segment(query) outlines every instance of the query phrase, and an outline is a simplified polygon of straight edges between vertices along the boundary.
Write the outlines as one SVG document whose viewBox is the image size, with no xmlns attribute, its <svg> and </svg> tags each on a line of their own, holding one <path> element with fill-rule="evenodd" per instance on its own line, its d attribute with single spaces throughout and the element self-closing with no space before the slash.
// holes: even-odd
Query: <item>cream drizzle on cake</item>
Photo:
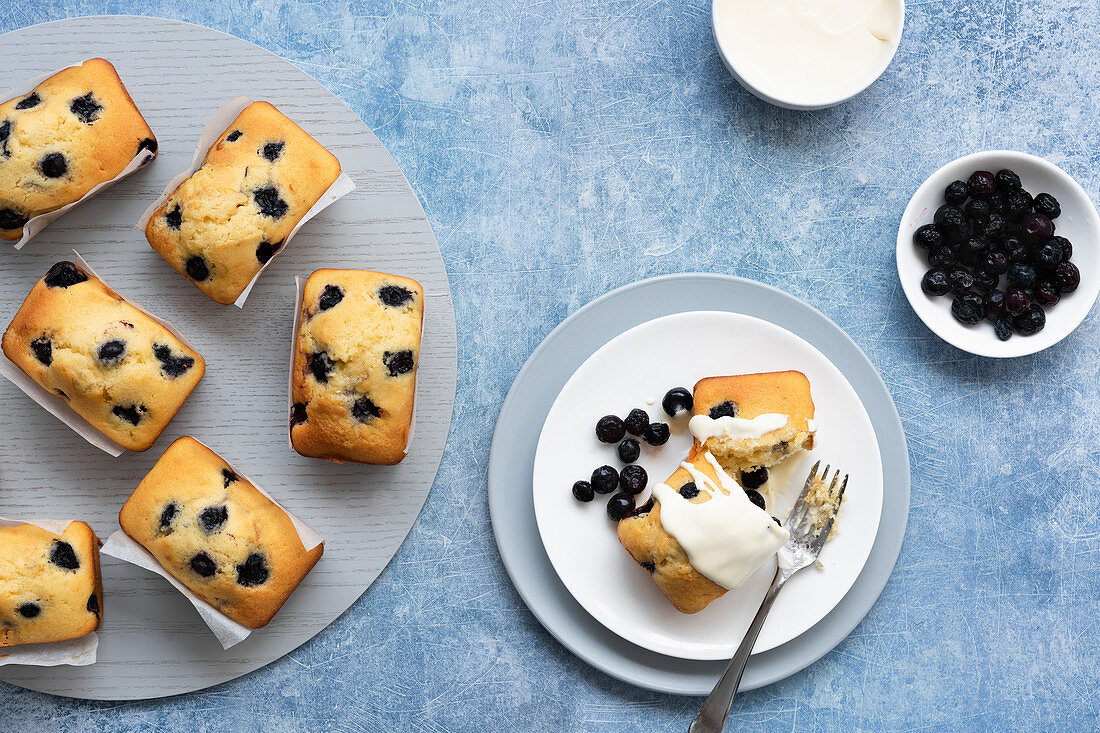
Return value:
<svg viewBox="0 0 1100 733">
<path fill-rule="evenodd" d="M 686 553 L 691 564 L 698 572 L 727 589 L 737 589 L 770 559 L 789 538 L 788 531 L 775 523 L 769 514 L 752 503 L 741 486 L 723 470 L 715 458 L 708 452 L 705 457 L 717 476 L 717 483 L 690 463 L 684 462 L 680 465 L 691 474 L 697 488 L 711 497 L 706 502 L 694 503 L 683 498 L 678 491 L 663 483 L 655 486 L 652 493 L 661 505 L 660 519 L 664 530 L 678 541 Z"/>
<path fill-rule="evenodd" d="M 727 437 L 737 439 L 758 439 L 769 433 L 782 428 L 788 423 L 789 416 L 776 413 L 766 413 L 750 419 L 727 416 L 712 418 L 707 415 L 694 415 L 689 422 L 689 429 L 693 436 L 701 443 L 712 437 Z"/>
</svg>

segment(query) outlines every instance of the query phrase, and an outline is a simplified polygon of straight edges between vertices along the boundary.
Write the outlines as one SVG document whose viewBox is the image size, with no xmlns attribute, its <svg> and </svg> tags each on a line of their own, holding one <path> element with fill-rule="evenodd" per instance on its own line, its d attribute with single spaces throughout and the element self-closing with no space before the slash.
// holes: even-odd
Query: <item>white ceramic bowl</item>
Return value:
<svg viewBox="0 0 1100 733">
<path fill-rule="evenodd" d="M 895 55 L 903 34 L 905 9 L 904 0 L 895 0 L 899 8 L 896 31 L 893 35 L 894 43 L 884 50 L 879 63 L 849 89 L 830 97 L 808 97 L 802 98 L 786 97 L 774 90 L 768 90 L 760 80 L 754 80 L 743 73 L 738 63 L 740 48 L 723 31 L 724 24 L 731 21 L 723 19 L 723 14 L 727 12 L 725 0 L 712 0 L 712 27 L 719 54 L 730 73 L 752 94 L 773 105 L 796 110 L 809 110 L 822 109 L 838 105 L 858 95 L 872 85 L 888 68 Z"/>
<path fill-rule="evenodd" d="M 1056 344 L 1073 331 L 1086 318 L 1100 291 L 1100 217 L 1088 195 L 1074 179 L 1055 165 L 1041 158 L 1016 151 L 988 151 L 965 156 L 944 166 L 931 175 L 914 194 L 902 217 L 898 232 L 896 256 L 899 275 L 904 292 L 916 313 L 933 332 L 959 349 L 982 356 L 1004 358 L 1032 354 Z M 957 321 L 950 312 L 951 296 L 930 297 L 921 290 L 920 281 L 929 268 L 925 251 L 918 248 L 911 240 L 916 229 L 932 221 L 935 211 L 944 203 L 943 190 L 954 180 L 966 180 L 976 170 L 998 171 L 1005 168 L 1013 170 L 1020 176 L 1024 188 L 1034 195 L 1047 191 L 1059 201 L 1063 213 L 1054 221 L 1057 235 L 1067 237 L 1073 244 L 1072 260 L 1081 271 L 1081 282 L 1077 290 L 1064 296 L 1058 304 L 1046 310 L 1047 320 L 1044 330 L 1030 336 L 1015 335 L 1007 341 L 998 340 L 989 321 L 970 327 Z"/>
</svg>

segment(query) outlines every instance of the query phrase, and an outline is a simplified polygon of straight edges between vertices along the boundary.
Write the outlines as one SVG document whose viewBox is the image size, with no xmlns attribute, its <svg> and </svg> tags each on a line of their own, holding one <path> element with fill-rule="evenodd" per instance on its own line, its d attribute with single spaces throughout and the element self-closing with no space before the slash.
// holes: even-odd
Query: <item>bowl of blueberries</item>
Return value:
<svg viewBox="0 0 1100 733">
<path fill-rule="evenodd" d="M 1014 151 L 987 151 L 966 156 L 941 167 L 920 186 L 903 214 L 897 238 L 897 264 L 902 287 L 915 312 L 932 331 L 955 347 L 980 356 L 1006 358 L 1036 353 L 1064 339 L 1084 320 L 1100 292 L 1100 218 L 1089 196 L 1072 177 L 1045 159 Z"/>
</svg>

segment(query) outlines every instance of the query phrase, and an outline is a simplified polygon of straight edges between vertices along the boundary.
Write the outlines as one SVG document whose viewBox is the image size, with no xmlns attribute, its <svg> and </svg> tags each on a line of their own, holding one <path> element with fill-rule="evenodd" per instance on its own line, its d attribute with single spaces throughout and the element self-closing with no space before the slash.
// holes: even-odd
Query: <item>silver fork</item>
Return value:
<svg viewBox="0 0 1100 733">
<path fill-rule="evenodd" d="M 834 473 L 828 491 L 833 510 L 825 516 L 811 509 L 807 498 L 817 478 L 820 460 L 811 469 L 804 487 L 791 511 L 786 524 L 791 537 L 779 551 L 781 561 L 771 585 L 743 640 L 734 655 L 728 668 L 707 699 L 689 728 L 689 733 L 719 733 L 723 730 L 736 692 L 758 635 L 779 591 L 794 574 L 815 562 L 830 532 L 848 482 L 848 474 L 841 479 L 839 469 Z M 828 482 L 830 466 L 826 466 L 819 479 L 824 483 Z"/>
</svg>

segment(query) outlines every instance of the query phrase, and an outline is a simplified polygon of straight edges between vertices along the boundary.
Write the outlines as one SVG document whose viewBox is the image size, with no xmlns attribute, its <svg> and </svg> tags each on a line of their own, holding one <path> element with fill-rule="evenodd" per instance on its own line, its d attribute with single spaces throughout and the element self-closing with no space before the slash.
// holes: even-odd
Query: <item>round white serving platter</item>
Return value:
<svg viewBox="0 0 1100 733">
<path fill-rule="evenodd" d="M 457 352 L 454 316 L 444 262 L 420 203 L 397 165 L 365 124 L 333 94 L 292 64 L 252 44 L 212 30 L 172 20 L 134 17 L 89 17 L 50 22 L 0 36 L 0 89 L 97 55 L 111 60 L 159 140 L 160 156 L 154 163 L 56 221 L 18 252 L 0 243 L 0 327 L 8 322 L 33 284 L 51 265 L 78 250 L 113 288 L 173 323 L 208 360 L 205 378 L 152 450 L 112 458 L 86 442 L 7 381 L 1 379 L 0 515 L 15 518 L 70 518 L 88 521 L 103 539 L 116 530 L 120 506 L 172 440 L 184 434 L 198 437 L 320 532 L 326 539 L 325 555 L 269 626 L 225 652 L 190 604 L 161 577 L 104 556 L 105 613 L 96 665 L 85 667 L 0 667 L 0 680 L 34 690 L 87 699 L 139 699 L 187 693 L 233 679 L 276 660 L 315 636 L 355 602 L 386 566 L 410 530 L 433 483 L 446 442 L 455 394 Z M 272 102 L 333 152 L 358 187 L 310 221 L 260 278 L 243 309 L 213 303 L 153 251 L 133 224 L 174 175 L 187 167 L 208 115 L 240 94 Z M 294 278 L 322 267 L 375 269 L 416 278 L 426 289 L 424 334 L 420 358 L 414 435 L 407 460 L 395 467 L 344 465 L 300 457 L 287 446 L 287 375 L 295 293 Z"/>
</svg>

